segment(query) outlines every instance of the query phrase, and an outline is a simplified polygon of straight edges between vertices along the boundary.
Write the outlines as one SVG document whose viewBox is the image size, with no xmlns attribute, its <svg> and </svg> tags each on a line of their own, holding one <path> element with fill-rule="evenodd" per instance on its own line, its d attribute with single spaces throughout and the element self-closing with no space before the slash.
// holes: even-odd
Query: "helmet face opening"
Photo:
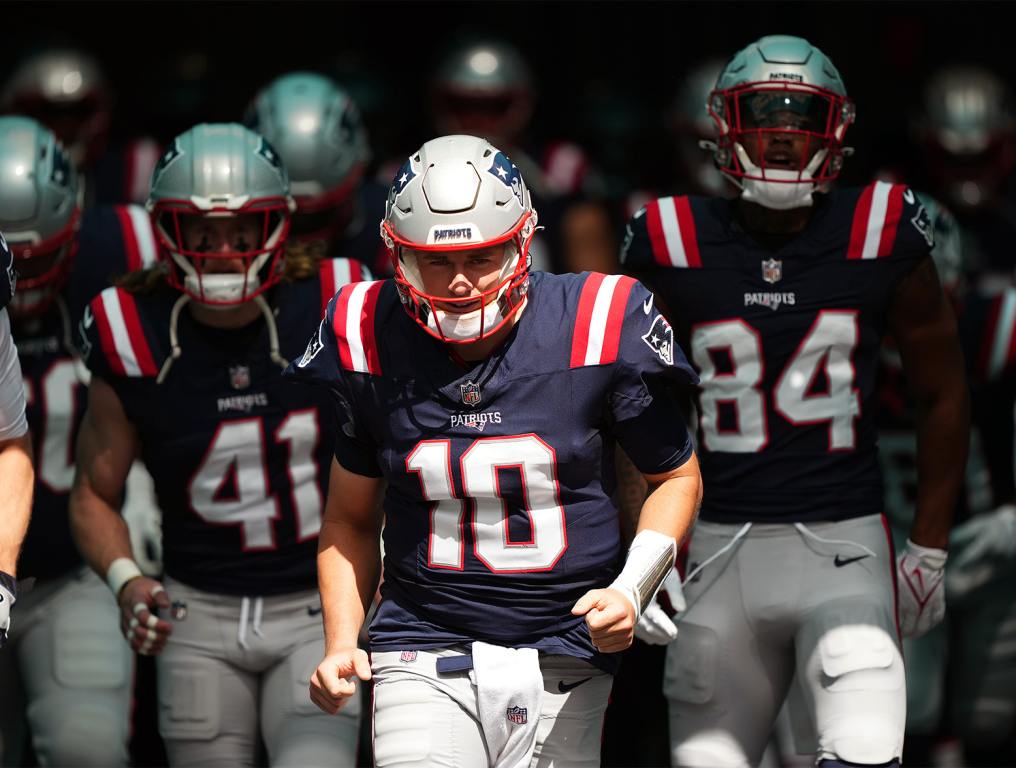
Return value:
<svg viewBox="0 0 1016 768">
<path fill-rule="evenodd" d="M 522 306 L 528 290 L 529 249 L 538 221 L 528 190 L 517 167 L 503 153 L 480 137 L 453 134 L 428 141 L 398 169 L 392 186 L 380 232 L 390 254 L 400 297 L 407 312 L 430 335 L 446 343 L 472 343 L 496 334 Z M 474 282 L 468 296 L 454 296 L 451 280 L 459 277 L 448 269 L 441 275 L 442 255 L 459 272 L 476 256 L 479 260 L 471 271 Z M 437 266 L 442 280 L 425 283 L 419 265 Z"/>
<path fill-rule="evenodd" d="M 68 279 L 78 247 L 76 236 L 80 218 L 80 213 L 76 210 L 63 231 L 45 241 L 36 243 L 18 242 L 16 234 L 11 236 L 8 241 L 18 275 L 18 289 L 10 304 L 12 314 L 18 317 L 36 316 L 45 312 L 53 303 Z"/>
<path fill-rule="evenodd" d="M 717 160 L 725 174 L 736 178 L 782 183 L 797 183 L 803 180 L 819 183 L 831 182 L 837 177 L 842 166 L 843 142 L 846 130 L 853 120 L 853 107 L 849 99 L 830 90 L 804 84 L 754 82 L 742 84 L 730 89 L 714 91 L 709 101 L 709 110 L 720 129 Z"/>
<path fill-rule="evenodd" d="M 169 254 L 172 264 L 168 277 L 168 282 L 200 303 L 227 307 L 241 304 L 264 292 L 281 279 L 282 253 L 289 226 L 289 209 L 284 199 L 261 201 L 253 208 L 230 211 L 220 209 L 202 210 L 184 201 L 162 200 L 155 207 L 154 215 L 156 235 L 162 248 Z"/>
</svg>

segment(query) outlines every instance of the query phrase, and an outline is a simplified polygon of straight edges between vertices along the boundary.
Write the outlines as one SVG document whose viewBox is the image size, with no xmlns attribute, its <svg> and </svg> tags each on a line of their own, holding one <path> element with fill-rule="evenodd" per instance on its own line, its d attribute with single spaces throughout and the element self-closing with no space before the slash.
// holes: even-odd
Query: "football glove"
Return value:
<svg viewBox="0 0 1016 768">
<path fill-rule="evenodd" d="M 11 609 L 16 601 L 16 595 L 17 589 L 14 577 L 0 570 L 0 648 L 5 644 L 11 621 L 10 616 Z"/>
<path fill-rule="evenodd" d="M 944 550 L 919 546 L 908 539 L 904 550 L 897 559 L 900 631 L 904 637 L 920 637 L 939 623 L 945 615 L 945 597 L 943 585 L 944 571 L 947 555 Z"/>
</svg>

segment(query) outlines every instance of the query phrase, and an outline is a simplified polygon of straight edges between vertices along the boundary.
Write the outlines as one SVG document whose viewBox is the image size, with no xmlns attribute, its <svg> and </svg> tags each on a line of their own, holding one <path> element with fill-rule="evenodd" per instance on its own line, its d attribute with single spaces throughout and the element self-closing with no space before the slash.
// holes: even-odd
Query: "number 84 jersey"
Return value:
<svg viewBox="0 0 1016 768">
<path fill-rule="evenodd" d="M 669 386 L 693 381 L 695 377 L 645 288 L 627 276 L 535 274 L 530 277 L 528 303 L 505 342 L 486 359 L 466 367 L 454 362 L 444 345 L 428 336 L 402 308 L 393 281 L 347 286 L 336 296 L 303 358 L 289 368 L 293 375 L 327 384 L 336 400 L 342 425 L 336 445 L 337 461 L 356 474 L 387 478 L 383 600 L 370 628 L 372 650 L 407 650 L 447 646 L 477 640 L 586 658 L 608 669 L 613 663 L 593 651 L 582 617 L 571 616 L 571 606 L 589 589 L 609 585 L 621 559 L 618 514 L 612 502 L 614 444 L 618 442 L 642 472 L 656 474 L 680 467 L 691 455 L 691 441 Z"/>
<path fill-rule="evenodd" d="M 816 196 L 816 208 L 806 229 L 775 250 L 764 248 L 736 225 L 730 200 L 693 197 L 666 197 L 651 202 L 632 217 L 621 255 L 626 269 L 642 277 L 666 307 L 682 345 L 688 350 L 702 382 L 697 399 L 698 445 L 705 490 L 701 517 L 718 522 L 837 520 L 882 512 L 882 483 L 877 458 L 874 398 L 879 345 L 885 334 L 893 293 L 900 280 L 928 255 L 934 240 L 929 216 L 910 189 L 878 181 L 864 188 L 844 189 Z"/>
</svg>

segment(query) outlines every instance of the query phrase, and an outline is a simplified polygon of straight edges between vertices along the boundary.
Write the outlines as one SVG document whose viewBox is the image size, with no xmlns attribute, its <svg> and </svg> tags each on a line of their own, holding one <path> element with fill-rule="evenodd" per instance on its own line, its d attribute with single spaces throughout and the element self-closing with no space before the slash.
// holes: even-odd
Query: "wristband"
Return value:
<svg viewBox="0 0 1016 768">
<path fill-rule="evenodd" d="M 623 593 L 633 605 L 637 622 L 674 566 L 676 554 L 676 543 L 674 538 L 650 529 L 639 531 L 632 542 L 622 571 L 609 587 Z"/>
<path fill-rule="evenodd" d="M 107 569 L 106 578 L 107 584 L 114 595 L 118 599 L 121 591 L 127 582 L 135 578 L 143 576 L 142 572 L 137 564 L 129 558 L 122 557 L 114 560 Z"/>
</svg>

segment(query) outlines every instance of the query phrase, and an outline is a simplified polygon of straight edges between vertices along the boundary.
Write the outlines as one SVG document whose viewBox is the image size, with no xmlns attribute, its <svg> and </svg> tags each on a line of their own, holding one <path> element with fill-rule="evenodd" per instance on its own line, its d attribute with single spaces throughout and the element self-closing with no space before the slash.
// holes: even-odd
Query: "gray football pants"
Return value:
<svg viewBox="0 0 1016 768">
<path fill-rule="evenodd" d="M 171 766 L 221 766 L 254 765 L 260 735 L 266 747 L 270 765 L 305 768 L 354 766 L 357 748 L 360 707 L 358 696 L 335 717 L 322 713 L 309 699 L 309 678 L 325 654 L 318 593 L 314 590 L 263 598 L 244 598 L 206 593 L 167 578 L 165 587 L 172 602 L 185 604 L 186 617 L 161 616 L 173 623 L 173 632 L 157 662 L 159 693 L 159 725 Z"/>
<path fill-rule="evenodd" d="M 85 567 L 57 579 L 38 582 L 32 590 L 20 596 L 13 612 L 12 634 L 0 657 L 0 765 L 23 765 L 21 752 L 26 718 L 37 759 L 42 766 L 126 766 L 133 676 L 133 654 L 119 630 L 119 610 L 108 588 L 90 569 Z"/>
<path fill-rule="evenodd" d="M 403 661 L 399 652 L 372 652 L 374 687 L 373 727 L 375 768 L 480 768 L 491 764 L 478 713 L 477 690 L 468 673 L 437 674 L 436 658 L 463 654 L 466 647 L 436 651 L 419 651 L 411 661 Z M 614 677 L 584 661 L 569 656 L 539 656 L 544 682 L 541 710 L 531 768 L 591 768 L 599 766 L 603 718 Z"/>
<path fill-rule="evenodd" d="M 679 636 L 668 648 L 664 687 L 669 703 L 673 765 L 718 767 L 758 765 L 780 708 L 794 680 L 791 712 L 798 727 L 798 751 L 854 763 L 881 765 L 901 756 L 906 710 L 904 671 L 897 632 L 893 559 L 882 517 L 875 515 L 841 522 L 808 524 L 805 531 L 792 525 L 757 524 L 736 544 L 709 564 L 684 588 L 688 607 L 679 620 Z M 698 522 L 689 547 L 689 571 L 728 545 L 742 526 Z M 819 542 L 814 537 L 865 546 L 874 556 L 853 544 Z"/>
</svg>

